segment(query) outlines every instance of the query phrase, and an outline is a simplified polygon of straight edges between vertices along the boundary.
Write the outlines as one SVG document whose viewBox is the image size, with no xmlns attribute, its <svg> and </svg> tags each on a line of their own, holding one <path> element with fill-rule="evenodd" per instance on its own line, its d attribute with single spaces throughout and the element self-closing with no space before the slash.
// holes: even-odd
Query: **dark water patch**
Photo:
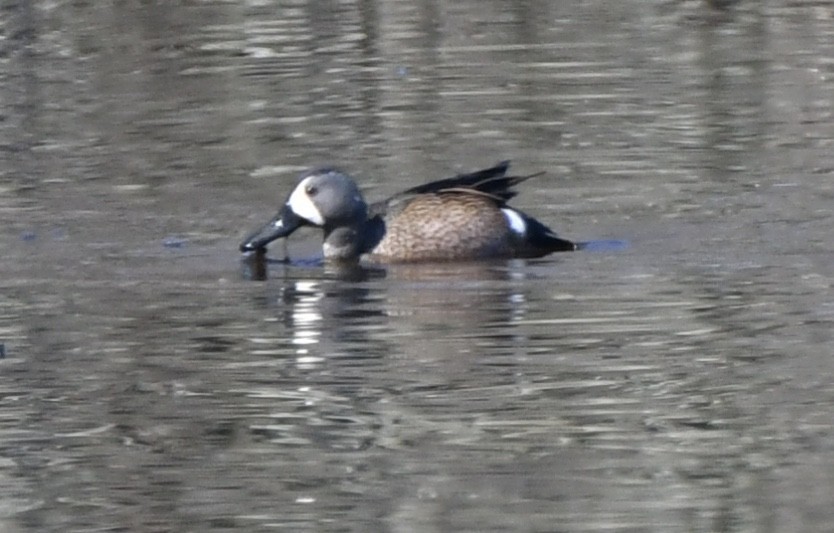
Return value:
<svg viewBox="0 0 834 533">
<path fill-rule="evenodd" d="M 163 239 L 162 243 L 163 247 L 171 249 L 177 249 L 184 248 L 188 243 L 188 239 L 182 237 L 172 236 L 168 236 Z"/>
</svg>

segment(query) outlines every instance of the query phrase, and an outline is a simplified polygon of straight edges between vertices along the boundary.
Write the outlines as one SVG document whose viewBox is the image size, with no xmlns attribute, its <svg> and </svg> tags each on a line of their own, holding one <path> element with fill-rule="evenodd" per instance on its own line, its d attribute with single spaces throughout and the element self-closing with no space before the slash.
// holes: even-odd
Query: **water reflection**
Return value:
<svg viewBox="0 0 834 533">
<path fill-rule="evenodd" d="M 320 362 L 331 357 L 381 355 L 424 358 L 448 353 L 450 339 L 479 339 L 495 343 L 511 343 L 516 334 L 512 329 L 513 322 L 525 315 L 527 300 L 525 281 L 529 274 L 524 261 L 388 265 L 384 267 L 360 264 L 315 266 L 265 260 L 264 256 L 253 254 L 244 261 L 247 273 L 257 270 L 269 276 L 258 302 L 260 308 L 285 328 L 300 363 Z M 462 345 L 459 353 L 474 353 L 471 346 Z"/>
</svg>

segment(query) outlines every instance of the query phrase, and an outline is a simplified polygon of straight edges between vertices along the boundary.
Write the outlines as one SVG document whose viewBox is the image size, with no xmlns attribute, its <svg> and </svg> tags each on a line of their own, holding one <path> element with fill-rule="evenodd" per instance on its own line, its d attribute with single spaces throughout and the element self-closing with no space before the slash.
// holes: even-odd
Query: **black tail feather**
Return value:
<svg viewBox="0 0 834 533">
<path fill-rule="evenodd" d="M 575 251 L 579 249 L 577 243 L 562 238 L 545 225 L 534 218 L 523 214 L 527 226 L 526 239 L 526 246 L 529 246 L 534 255 L 546 255 L 550 253 L 557 252 Z"/>
</svg>

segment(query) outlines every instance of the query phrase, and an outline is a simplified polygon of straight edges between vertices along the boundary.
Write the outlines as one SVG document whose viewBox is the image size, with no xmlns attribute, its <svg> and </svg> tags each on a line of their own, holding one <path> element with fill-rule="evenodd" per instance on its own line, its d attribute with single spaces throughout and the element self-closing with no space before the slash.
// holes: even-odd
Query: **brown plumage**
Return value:
<svg viewBox="0 0 834 533">
<path fill-rule="evenodd" d="M 504 215 L 493 199 L 470 191 L 432 193 L 415 196 L 397 213 L 387 217 L 385 221 L 385 235 L 370 254 L 371 259 L 408 262 L 415 261 L 476 259 L 510 255 L 510 231 Z"/>
</svg>

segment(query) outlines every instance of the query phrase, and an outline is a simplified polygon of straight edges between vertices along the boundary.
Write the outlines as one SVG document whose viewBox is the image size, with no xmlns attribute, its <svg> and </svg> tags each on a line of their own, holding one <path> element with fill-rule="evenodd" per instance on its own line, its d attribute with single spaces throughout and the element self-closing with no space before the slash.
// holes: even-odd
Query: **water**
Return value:
<svg viewBox="0 0 834 533">
<path fill-rule="evenodd" d="M 833 529 L 834 464 L 832 362 L 832 74 L 833 12 L 825 3 L 736 2 L 721 10 L 699 1 L 531 2 L 240 2 L 167 3 L 17 2 L 4 7 L 0 81 L 0 345 L 6 350 L 0 366 L 0 531 L 723 531 L 825 531 Z M 272 214 L 302 168 L 328 162 L 354 172 L 370 199 L 507 158 L 521 174 L 547 170 L 512 201 L 567 237 L 596 244 L 581 252 L 528 261 L 337 270 L 305 259 L 320 253 L 315 232 L 300 232 L 288 242 L 289 264 L 275 245 L 269 264 L 242 260 L 236 246 L 245 233 Z"/>
</svg>

